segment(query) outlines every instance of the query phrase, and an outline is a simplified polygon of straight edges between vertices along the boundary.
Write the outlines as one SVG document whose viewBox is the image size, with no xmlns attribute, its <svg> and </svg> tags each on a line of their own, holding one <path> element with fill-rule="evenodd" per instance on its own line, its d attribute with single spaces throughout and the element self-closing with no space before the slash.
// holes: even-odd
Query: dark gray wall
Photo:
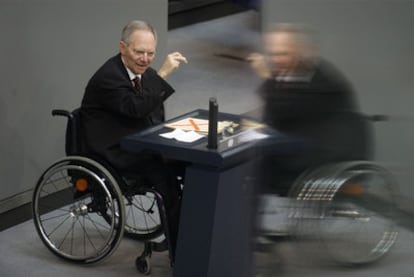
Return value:
<svg viewBox="0 0 414 277">
<path fill-rule="evenodd" d="M 73 0 L 69 1 L 59 0 L 0 0 L 0 32 L 2 36 L 0 47 L 1 66 L 0 73 L 0 212 L 30 201 L 31 190 L 42 171 L 55 160 L 63 155 L 65 120 L 58 118 L 51 118 L 50 111 L 55 108 L 72 109 L 79 106 L 86 83 L 95 70 L 108 58 L 116 53 L 122 27 L 131 19 L 142 19 L 151 22 L 156 28 L 159 34 L 157 57 L 153 67 L 158 67 L 165 55 L 167 26 L 167 0 Z"/>
<path fill-rule="evenodd" d="M 335 63 L 347 76 L 357 90 L 363 112 L 370 114 L 384 114 L 390 116 L 390 121 L 376 124 L 377 160 L 389 168 L 397 175 L 403 199 L 402 204 L 414 212 L 414 187 L 411 183 L 414 178 L 414 120 L 414 110 L 412 106 L 414 102 L 414 57 L 413 53 L 414 45 L 413 29 L 414 25 L 414 1 L 405 0 L 269 0 L 264 0 L 262 10 L 264 27 L 271 22 L 297 22 L 309 25 L 318 32 L 322 55 Z"/>
</svg>

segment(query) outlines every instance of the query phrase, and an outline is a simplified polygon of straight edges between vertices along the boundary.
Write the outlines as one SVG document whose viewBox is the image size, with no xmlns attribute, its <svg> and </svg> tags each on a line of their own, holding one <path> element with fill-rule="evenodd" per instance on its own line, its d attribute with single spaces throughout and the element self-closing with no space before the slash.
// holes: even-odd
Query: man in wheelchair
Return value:
<svg viewBox="0 0 414 277">
<path fill-rule="evenodd" d="M 140 175 L 146 180 L 162 195 L 167 213 L 167 217 L 170 233 L 172 254 L 174 253 L 178 222 L 180 202 L 180 189 L 177 183 L 176 173 L 163 158 L 148 153 L 137 155 L 123 151 L 120 146 L 120 138 L 164 121 L 164 109 L 163 102 L 174 93 L 174 89 L 164 80 L 168 75 L 178 68 L 181 62 L 187 63 L 186 58 L 177 52 L 168 55 L 158 72 L 149 66 L 155 57 L 157 40 L 156 30 L 148 23 L 143 21 L 131 21 L 124 27 L 119 45 L 119 53 L 105 62 L 90 79 L 86 87 L 80 110 L 82 135 L 86 151 L 103 159 L 123 175 L 129 173 Z"/>
<path fill-rule="evenodd" d="M 275 190 L 278 195 L 285 196 L 296 178 L 306 169 L 333 162 L 355 160 L 367 160 L 370 155 L 370 137 L 368 125 L 363 116 L 359 114 L 354 92 L 344 76 L 331 64 L 316 55 L 316 48 L 308 31 L 302 26 L 294 24 L 277 24 L 270 27 L 263 37 L 263 46 L 264 54 L 254 53 L 248 58 L 255 73 L 265 80 L 259 88 L 258 92 L 263 104 L 261 115 L 263 122 L 279 131 L 287 134 L 294 138 L 299 138 L 300 143 L 292 146 L 292 150 L 283 155 L 270 155 L 264 158 L 263 164 L 265 169 L 261 172 L 267 189 Z"/>
<path fill-rule="evenodd" d="M 260 234 L 269 237 L 284 235 L 291 235 L 297 238 L 314 239 L 316 248 L 311 248 L 308 254 L 349 266 L 373 262 L 384 256 L 395 242 L 398 233 L 392 220 L 395 207 L 396 183 L 392 175 L 386 169 L 372 161 L 372 121 L 383 120 L 381 116 L 365 116 L 359 112 L 353 90 L 342 74 L 331 64 L 319 57 L 309 32 L 302 26 L 294 24 L 277 24 L 270 27 L 263 37 L 263 54 L 253 53 L 248 58 L 255 73 L 264 80 L 258 91 L 264 106 L 260 110 L 262 121 L 290 138 L 281 150 L 279 146 L 267 148 L 259 172 L 261 178 L 262 192 L 259 207 L 258 227 Z M 328 255 L 323 258 L 319 250 Z"/>
</svg>

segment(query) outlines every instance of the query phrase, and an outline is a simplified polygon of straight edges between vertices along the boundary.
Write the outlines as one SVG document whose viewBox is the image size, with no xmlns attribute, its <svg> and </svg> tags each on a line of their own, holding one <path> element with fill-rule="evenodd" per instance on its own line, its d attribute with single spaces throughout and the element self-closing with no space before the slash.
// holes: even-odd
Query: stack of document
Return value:
<svg viewBox="0 0 414 277">
<path fill-rule="evenodd" d="M 204 135 L 202 135 L 194 131 L 186 131 L 182 129 L 178 128 L 177 128 L 170 132 L 160 134 L 160 136 L 169 139 L 174 139 L 181 142 L 185 142 L 189 143 L 194 142 L 204 137 Z"/>
<path fill-rule="evenodd" d="M 202 119 L 189 117 L 184 119 L 183 119 L 164 125 L 167 127 L 175 129 L 181 129 L 187 131 L 194 131 L 198 133 L 204 134 L 208 134 L 208 129 L 209 121 L 206 119 Z M 226 128 L 234 125 L 238 125 L 231 121 L 219 121 L 217 125 L 217 132 L 220 134 L 224 128 Z"/>
</svg>

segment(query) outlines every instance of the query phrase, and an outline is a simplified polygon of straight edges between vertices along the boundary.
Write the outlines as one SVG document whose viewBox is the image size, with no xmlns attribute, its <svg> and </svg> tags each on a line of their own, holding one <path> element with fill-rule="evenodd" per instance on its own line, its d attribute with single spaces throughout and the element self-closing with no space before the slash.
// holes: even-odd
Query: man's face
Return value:
<svg viewBox="0 0 414 277">
<path fill-rule="evenodd" d="M 300 51 L 298 43 L 294 38 L 294 35 L 286 32 L 273 32 L 265 35 L 264 40 L 264 49 L 266 53 L 266 59 L 269 67 L 271 71 L 274 76 L 284 76 L 289 74 L 293 72 L 297 66 L 300 60 L 299 51 Z"/>
<path fill-rule="evenodd" d="M 135 74 L 143 74 L 148 68 L 153 60 L 155 56 L 156 40 L 154 36 L 150 31 L 142 30 L 137 30 L 131 34 L 128 43 L 121 41 L 119 45 L 120 52 L 123 58 L 125 65 Z"/>
</svg>

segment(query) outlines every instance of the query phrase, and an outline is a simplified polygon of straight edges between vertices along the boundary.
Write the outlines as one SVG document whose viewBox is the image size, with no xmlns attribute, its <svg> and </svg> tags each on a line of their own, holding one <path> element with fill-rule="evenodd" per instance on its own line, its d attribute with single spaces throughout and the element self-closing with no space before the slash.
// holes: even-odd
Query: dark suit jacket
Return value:
<svg viewBox="0 0 414 277">
<path fill-rule="evenodd" d="M 326 150 L 327 156 L 321 155 L 321 162 L 328 162 L 328 156 L 338 160 L 361 159 L 367 159 L 370 155 L 371 136 L 369 123 L 365 117 L 359 114 L 353 90 L 342 74 L 332 65 L 322 59 L 319 64 L 309 72 L 310 81 L 298 81 L 286 82 L 270 79 L 264 82 L 260 88 L 259 92 L 264 102 L 263 119 L 267 124 L 282 132 L 305 139 L 313 146 L 316 153 L 322 153 Z M 317 159 L 314 154 L 309 159 Z"/>
<path fill-rule="evenodd" d="M 109 148 L 119 147 L 120 139 L 125 136 L 164 121 L 164 110 L 163 103 L 175 90 L 163 79 L 158 75 L 154 69 L 150 68 L 142 75 L 142 93 L 138 94 L 134 88 L 130 80 L 126 69 L 122 61 L 120 53 L 110 59 L 100 67 L 87 84 L 81 106 L 81 126 L 84 140 L 87 150 L 99 154 L 104 154 Z"/>
</svg>

